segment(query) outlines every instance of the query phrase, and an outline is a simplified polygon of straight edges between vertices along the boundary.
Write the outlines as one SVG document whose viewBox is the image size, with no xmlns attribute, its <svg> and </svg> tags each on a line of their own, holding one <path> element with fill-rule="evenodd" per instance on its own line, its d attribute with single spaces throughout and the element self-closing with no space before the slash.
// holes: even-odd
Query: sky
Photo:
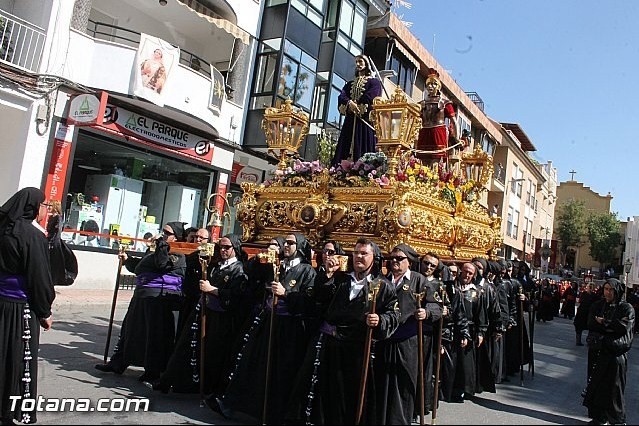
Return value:
<svg viewBox="0 0 639 426">
<path fill-rule="evenodd" d="M 396 7 L 393 11 L 405 21 L 412 22 L 411 31 L 465 92 L 477 92 L 484 102 L 484 112 L 495 121 L 518 123 L 538 150 L 532 155 L 540 162 L 552 161 L 557 170 L 559 183 L 571 179 L 570 170 L 577 171 L 573 178 L 601 195 L 612 194 L 611 211 L 624 221 L 630 216 L 639 215 L 639 197 L 636 190 L 639 180 L 639 0 L 467 0 L 451 2 L 435 2 L 431 0 L 408 0 L 412 8 Z"/>
</svg>

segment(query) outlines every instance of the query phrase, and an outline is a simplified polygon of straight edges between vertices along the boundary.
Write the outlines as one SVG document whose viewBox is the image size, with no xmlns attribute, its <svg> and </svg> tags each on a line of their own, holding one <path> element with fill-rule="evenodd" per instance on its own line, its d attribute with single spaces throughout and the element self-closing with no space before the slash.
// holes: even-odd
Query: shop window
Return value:
<svg viewBox="0 0 639 426">
<path fill-rule="evenodd" d="M 65 228 L 77 232 L 64 232 L 62 237 L 71 244 L 112 249 L 121 241 L 104 235 L 131 236 L 130 250 L 144 251 L 148 248 L 144 242 L 132 239 L 145 239 L 158 234 L 164 223 L 171 221 L 183 221 L 189 226 L 204 227 L 204 214 L 207 191 L 215 173 L 204 165 L 193 164 L 188 161 L 170 157 L 150 147 L 134 146 L 89 132 L 81 131 L 77 139 L 65 211 Z"/>
</svg>

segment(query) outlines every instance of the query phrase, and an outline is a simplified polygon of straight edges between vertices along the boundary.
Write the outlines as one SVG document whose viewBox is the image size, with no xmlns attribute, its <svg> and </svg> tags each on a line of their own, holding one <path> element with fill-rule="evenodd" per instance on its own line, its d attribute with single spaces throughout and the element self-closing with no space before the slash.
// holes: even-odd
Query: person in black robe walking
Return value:
<svg viewBox="0 0 639 426">
<path fill-rule="evenodd" d="M 239 411 L 258 419 L 262 418 L 267 424 L 282 424 L 287 407 L 287 403 L 299 368 L 303 362 L 309 340 L 307 318 L 314 309 L 313 290 L 316 272 L 310 264 L 311 248 L 305 237 L 298 233 L 286 236 L 283 252 L 284 259 L 281 264 L 279 282 L 270 282 L 270 291 L 278 298 L 273 321 L 274 327 L 271 344 L 271 364 L 267 412 L 263 413 L 263 404 L 266 386 L 266 371 L 270 317 L 273 313 L 272 308 L 272 295 L 266 300 L 264 309 L 247 332 L 244 344 L 237 357 L 230 382 L 222 399 L 218 403 L 222 412 L 227 413 Z"/>
<path fill-rule="evenodd" d="M 477 360 L 478 353 L 482 348 L 488 328 L 488 319 L 486 293 L 477 287 L 473 280 L 478 270 L 473 263 L 463 263 L 459 282 L 460 286 L 461 300 L 464 307 L 464 311 L 467 320 L 470 337 L 467 345 L 459 351 L 454 385 L 454 398 L 467 398 L 475 394 L 478 388 L 477 378 L 481 377 L 488 383 L 492 378 L 490 364 L 486 362 L 479 366 L 483 371 L 477 372 L 478 365 Z M 492 390 L 494 393 L 494 382 L 492 382 Z M 491 390 L 486 384 L 487 390 Z"/>
<path fill-rule="evenodd" d="M 593 303 L 597 300 L 593 291 L 592 290 L 592 285 L 588 285 L 579 293 L 579 304 L 577 308 L 573 323 L 574 325 L 576 336 L 576 346 L 583 346 L 582 337 L 583 331 L 588 329 L 587 323 L 589 310 Z"/>
<path fill-rule="evenodd" d="M 356 243 L 353 254 L 353 272 L 349 274 L 337 270 L 333 279 L 323 283 L 316 282 L 316 294 L 318 301 L 327 305 L 318 338 L 307 355 L 296 384 L 296 392 L 292 395 L 287 421 L 291 423 L 303 423 L 341 425 L 351 425 L 356 423 L 360 385 L 362 381 L 365 347 L 368 329 L 372 328 L 373 339 L 377 341 L 387 338 L 397 329 L 400 316 L 397 298 L 388 281 L 381 273 L 382 254 L 377 244 L 361 237 Z M 374 367 L 371 362 L 368 369 L 365 412 L 363 417 L 367 423 L 373 421 L 375 413 Z M 372 301 L 371 286 L 379 284 L 375 313 L 370 313 Z M 371 355 L 375 352 L 373 347 Z"/>
<path fill-rule="evenodd" d="M 499 262 L 488 262 L 493 268 L 496 273 L 491 285 L 497 297 L 497 301 L 499 308 L 500 324 L 492 332 L 491 347 L 491 363 L 493 375 L 495 383 L 501 383 L 505 376 L 504 359 L 506 332 L 510 322 L 510 307 L 507 292 L 507 286 L 511 284 L 504 279 L 506 274 L 507 262 L 501 259 Z"/>
<path fill-rule="evenodd" d="M 15 411 L 10 410 L 13 403 L 9 397 L 31 398 L 38 398 L 38 354 L 40 329 L 49 330 L 53 322 L 51 308 L 55 294 L 50 272 L 48 242 L 43 229 L 34 221 L 44 219 L 48 213 L 44 195 L 38 188 L 27 187 L 17 191 L 0 209 L 0 349 L 0 413 L 2 424 L 13 424 L 14 420 L 27 424 L 37 422 L 36 411 L 22 411 L 20 401 L 17 402 Z"/>
<path fill-rule="evenodd" d="M 588 409 L 588 416 L 597 424 L 625 424 L 626 420 L 625 407 L 625 391 L 628 360 L 627 353 L 631 348 L 635 315 L 634 308 L 628 303 L 623 300 L 625 286 L 615 278 L 608 278 L 603 285 L 604 298 L 592 305 L 588 317 L 589 336 L 594 354 L 593 366 L 588 382 L 583 403 Z"/>
<path fill-rule="evenodd" d="M 524 289 L 519 279 L 511 278 L 510 281 L 511 284 L 508 298 L 515 303 L 510 318 L 510 326 L 507 332 L 505 347 L 505 366 L 507 375 L 513 375 L 520 372 L 521 366 L 530 363 L 530 351 L 528 333 L 525 318 L 523 313 L 526 311 L 526 297 L 524 293 Z M 523 348 L 522 345 L 522 333 L 523 332 Z M 522 326 L 522 331 L 519 331 Z"/>
<path fill-rule="evenodd" d="M 199 280 L 200 294 L 206 293 L 206 320 L 204 374 L 204 392 L 210 398 L 220 397 L 226 386 L 231 362 L 234 358 L 234 346 L 251 307 L 244 304 L 248 280 L 243 268 L 241 243 L 237 235 L 229 234 L 219 239 L 219 263 L 207 269 L 207 280 Z M 165 371 L 158 382 L 154 383 L 153 388 L 167 392 L 172 385 L 175 392 L 197 392 L 199 388 L 200 374 L 201 321 L 202 299 L 201 297 L 180 334 Z"/>
<path fill-rule="evenodd" d="M 169 241 L 185 241 L 183 222 L 169 222 L 163 228 L 163 233 L 155 239 L 155 251 L 149 251 L 142 259 L 128 258 L 125 252 L 121 255 L 125 260 L 124 265 L 136 274 L 136 286 L 121 328 L 119 339 L 109 362 L 105 364 L 98 364 L 94 367 L 100 371 L 121 374 L 131 365 L 144 367 L 145 372 L 137 380 L 152 383 L 158 379 L 165 368 L 173 350 L 176 332 L 175 314 L 179 311 L 182 297 L 182 283 L 186 268 L 185 255 L 178 253 L 170 253 Z"/>
<path fill-rule="evenodd" d="M 466 346 L 470 343 L 470 332 L 458 284 L 462 274 L 458 273 L 455 279 L 448 280 L 444 277 L 444 284 L 443 293 L 439 291 L 439 297 L 443 302 L 443 306 L 442 315 L 444 316 L 442 328 L 442 349 L 440 355 L 441 359 L 440 368 L 440 391 L 439 400 L 447 402 L 463 402 L 463 398 L 454 389 L 456 372 L 458 365 L 459 352 L 463 351 Z M 444 271 L 449 270 L 444 267 Z"/>
<path fill-rule="evenodd" d="M 435 280 L 428 281 L 425 276 L 410 268 L 419 262 L 419 257 L 413 248 L 405 244 L 400 244 L 391 251 L 388 262 L 390 273 L 387 277 L 396 294 L 399 304 L 400 316 L 398 329 L 387 339 L 376 342 L 376 354 L 374 362 L 376 397 L 376 413 L 375 424 L 410 425 L 415 412 L 420 413 L 419 400 L 420 392 L 418 346 L 418 320 L 422 321 L 424 368 L 424 399 L 425 407 L 432 407 L 432 346 L 433 324 L 441 318 L 441 308 L 437 303 L 434 296 L 439 287 L 435 285 Z M 422 294 L 421 305 L 417 305 L 416 294 Z M 434 270 L 433 262 L 430 271 Z M 425 413 L 431 408 L 425 408 Z"/>
</svg>

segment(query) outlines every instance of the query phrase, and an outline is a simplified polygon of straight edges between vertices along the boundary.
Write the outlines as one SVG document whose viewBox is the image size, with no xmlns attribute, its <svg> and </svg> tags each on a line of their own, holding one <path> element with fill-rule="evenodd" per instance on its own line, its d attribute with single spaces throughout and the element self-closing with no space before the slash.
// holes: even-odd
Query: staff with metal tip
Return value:
<svg viewBox="0 0 639 426">
<path fill-rule="evenodd" d="M 208 303 L 208 297 L 206 292 L 202 290 L 200 300 L 200 357 L 199 380 L 200 402 L 200 408 L 205 406 L 204 386 L 205 380 L 205 364 L 206 334 L 206 307 Z M 207 280 L 208 267 L 210 260 L 214 255 L 215 244 L 210 243 L 202 243 L 199 248 L 199 259 L 201 267 L 201 278 L 203 282 Z"/>
<path fill-rule="evenodd" d="M 121 243 L 119 247 L 118 260 L 118 265 L 115 286 L 113 294 L 108 328 L 105 347 L 103 361 L 105 365 L 107 363 L 108 355 L 112 333 L 113 323 L 120 283 L 121 273 L 124 261 L 125 255 L 125 250 L 129 247 Z"/>
</svg>

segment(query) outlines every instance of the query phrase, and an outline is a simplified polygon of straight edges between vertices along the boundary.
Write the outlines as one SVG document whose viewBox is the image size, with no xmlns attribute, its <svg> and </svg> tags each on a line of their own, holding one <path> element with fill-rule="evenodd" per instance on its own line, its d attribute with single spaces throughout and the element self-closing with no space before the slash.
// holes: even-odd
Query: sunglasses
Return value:
<svg viewBox="0 0 639 426">
<path fill-rule="evenodd" d="M 296 241 L 285 240 L 284 243 L 286 245 L 290 245 L 288 246 L 295 245 L 296 245 Z"/>
<path fill-rule="evenodd" d="M 454 275 L 458 274 L 458 271 L 456 270 L 450 270 L 450 273 Z"/>
<path fill-rule="evenodd" d="M 406 259 L 409 259 L 405 256 L 391 256 L 387 259 L 390 261 L 398 262 L 398 263 Z"/>
<path fill-rule="evenodd" d="M 162 231 L 162 232 L 164 235 L 169 236 L 176 235 L 173 232 L 165 230 L 164 228 Z"/>
<path fill-rule="evenodd" d="M 323 254 L 325 254 L 329 256 L 332 256 L 336 254 L 336 251 L 332 249 L 323 249 Z"/>
<path fill-rule="evenodd" d="M 220 245 L 220 249 L 223 250 L 227 251 L 228 250 L 232 249 L 234 247 L 231 245 Z"/>
<path fill-rule="evenodd" d="M 200 240 L 207 240 L 210 238 L 205 236 L 196 235 L 195 238 L 195 239 Z"/>
<path fill-rule="evenodd" d="M 428 267 L 436 268 L 437 265 L 433 263 L 429 262 L 425 260 L 423 260 L 422 263 L 425 266 L 423 267 L 430 268 Z"/>
</svg>

